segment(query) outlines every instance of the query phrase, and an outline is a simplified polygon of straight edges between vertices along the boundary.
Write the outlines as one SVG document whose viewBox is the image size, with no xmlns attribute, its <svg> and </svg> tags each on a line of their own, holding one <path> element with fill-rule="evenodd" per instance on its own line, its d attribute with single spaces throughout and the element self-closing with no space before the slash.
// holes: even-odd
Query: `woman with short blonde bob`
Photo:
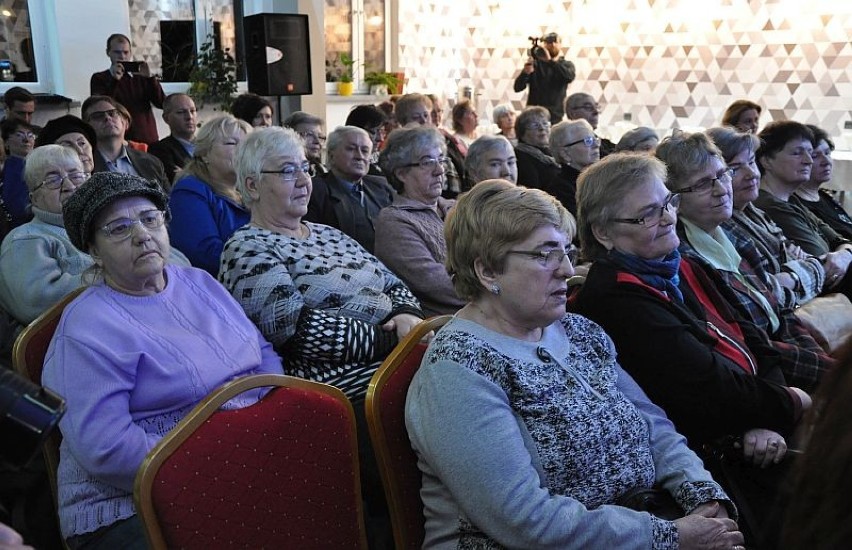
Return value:
<svg viewBox="0 0 852 550">
<path fill-rule="evenodd" d="M 574 232 L 573 218 L 555 199 L 543 191 L 518 187 L 503 181 L 485 181 L 462 196 L 446 222 L 447 262 L 457 293 L 468 302 L 435 336 L 409 389 L 406 405 L 406 424 L 422 475 L 422 495 L 426 520 L 424 548 L 506 547 L 511 548 L 702 548 L 734 548 L 743 541 L 734 521 L 726 516 L 730 502 L 658 407 L 654 406 L 617 363 L 612 343 L 602 329 L 581 316 L 566 314 L 567 280 L 574 272 L 566 253 Z M 618 499 L 632 490 L 657 484 L 669 491 L 689 515 L 671 522 L 618 505 Z"/>
</svg>

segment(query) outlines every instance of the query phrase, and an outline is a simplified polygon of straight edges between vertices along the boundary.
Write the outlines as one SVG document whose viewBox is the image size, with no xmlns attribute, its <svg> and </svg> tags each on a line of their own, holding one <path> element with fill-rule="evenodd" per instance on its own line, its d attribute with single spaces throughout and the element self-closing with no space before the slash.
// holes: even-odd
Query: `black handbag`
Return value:
<svg viewBox="0 0 852 550">
<path fill-rule="evenodd" d="M 617 499 L 614 504 L 638 511 L 643 511 L 665 520 L 673 520 L 684 517 L 684 511 L 668 491 L 656 488 L 637 488 L 628 492 Z"/>
</svg>

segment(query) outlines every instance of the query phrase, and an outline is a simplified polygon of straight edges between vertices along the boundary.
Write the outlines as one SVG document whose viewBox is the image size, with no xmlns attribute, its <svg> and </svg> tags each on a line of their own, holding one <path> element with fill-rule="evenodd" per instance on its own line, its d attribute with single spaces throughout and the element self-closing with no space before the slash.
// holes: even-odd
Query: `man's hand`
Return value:
<svg viewBox="0 0 852 550">
<path fill-rule="evenodd" d="M 125 70 L 121 62 L 113 62 L 110 68 L 110 72 L 115 80 L 121 80 L 125 73 Z"/>
<path fill-rule="evenodd" d="M 528 57 L 528 58 L 524 65 L 523 69 L 523 73 L 528 74 L 532 74 L 534 71 L 534 60 L 532 57 Z"/>
</svg>

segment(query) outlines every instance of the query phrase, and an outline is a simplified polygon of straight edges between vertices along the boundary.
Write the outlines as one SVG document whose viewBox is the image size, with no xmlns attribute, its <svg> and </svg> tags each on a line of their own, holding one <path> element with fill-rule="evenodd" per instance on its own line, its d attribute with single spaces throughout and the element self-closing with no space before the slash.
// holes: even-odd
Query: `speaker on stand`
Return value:
<svg viewBox="0 0 852 550">
<path fill-rule="evenodd" d="M 312 94 L 308 16 L 303 14 L 256 14 L 244 18 L 243 28 L 245 44 L 247 77 L 249 91 L 262 96 L 275 96 L 308 95 Z"/>
</svg>

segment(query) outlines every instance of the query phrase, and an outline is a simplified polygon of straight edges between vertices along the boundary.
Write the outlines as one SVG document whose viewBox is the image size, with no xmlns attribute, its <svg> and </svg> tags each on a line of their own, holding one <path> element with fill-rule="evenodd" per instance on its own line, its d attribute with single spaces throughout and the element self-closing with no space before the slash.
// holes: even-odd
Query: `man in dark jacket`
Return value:
<svg viewBox="0 0 852 550">
<path fill-rule="evenodd" d="M 555 33 L 549 33 L 542 38 L 543 46 L 536 47 L 533 52 L 537 57 L 530 56 L 514 83 L 514 92 L 520 92 L 529 87 L 527 106 L 541 106 L 547 108 L 550 113 L 551 124 L 555 124 L 561 121 L 564 115 L 564 104 L 567 87 L 575 78 L 575 65 L 560 55 L 561 46 L 559 36 Z"/>
<path fill-rule="evenodd" d="M 197 112 L 195 104 L 191 97 L 183 93 L 176 93 L 168 95 L 163 104 L 163 118 L 170 128 L 170 135 L 153 144 L 149 148 L 149 153 L 157 157 L 163 163 L 168 181 L 173 185 L 176 171 L 184 166 L 189 160 L 194 152 L 194 145 L 193 140 L 197 127 Z"/>
</svg>

